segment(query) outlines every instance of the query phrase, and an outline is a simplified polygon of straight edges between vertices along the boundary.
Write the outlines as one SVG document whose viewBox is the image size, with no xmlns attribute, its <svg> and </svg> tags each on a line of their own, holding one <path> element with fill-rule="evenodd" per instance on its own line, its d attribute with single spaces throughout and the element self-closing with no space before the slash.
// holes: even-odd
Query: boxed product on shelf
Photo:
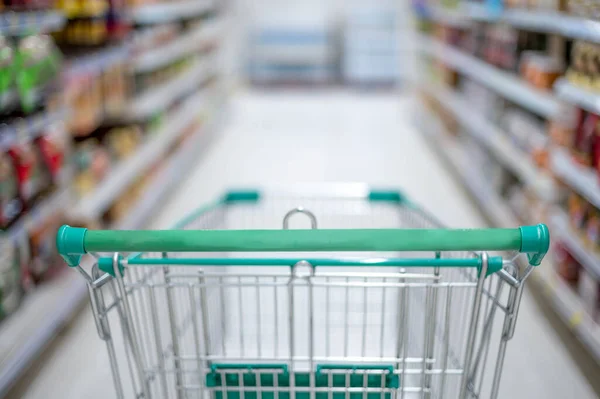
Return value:
<svg viewBox="0 0 600 399">
<path fill-rule="evenodd" d="M 33 142 L 27 140 L 16 144 L 9 149 L 8 154 L 12 160 L 17 179 L 19 195 L 26 207 L 31 207 L 39 195 L 40 195 L 51 186 L 51 178 L 43 163 L 41 155 Z"/>
<path fill-rule="evenodd" d="M 550 138 L 546 133 L 545 123 L 543 119 L 525 111 L 519 108 L 511 108 L 506 110 L 501 119 L 501 124 L 515 145 L 526 153 L 530 154 L 536 163 L 543 168 L 547 168 L 549 160 L 549 151 Z"/>
<path fill-rule="evenodd" d="M 125 63 L 123 61 L 113 63 L 105 68 L 87 70 L 81 73 L 74 74 L 67 77 L 64 87 L 66 102 L 71 110 L 68 127 L 74 136 L 87 136 L 101 124 L 102 120 L 119 117 L 126 103 L 130 88 L 129 87 L 128 71 Z"/>
<path fill-rule="evenodd" d="M 584 308 L 588 313 L 597 323 L 600 322 L 600 283 L 596 276 L 584 268 L 581 268 L 578 289 Z"/>
<path fill-rule="evenodd" d="M 44 218 L 34 225 L 30 226 L 29 232 L 30 246 L 30 254 L 25 271 L 26 280 L 30 280 L 34 284 L 38 284 L 46 280 L 53 278 L 55 274 L 64 269 L 64 263 L 56 248 L 55 239 L 55 233 L 61 225 L 65 224 L 65 216 L 59 211 L 48 215 Z"/>
<path fill-rule="evenodd" d="M 194 61 L 196 58 L 193 56 L 189 56 L 176 61 L 164 67 L 140 73 L 135 74 L 132 85 L 136 93 L 142 93 L 147 90 L 165 83 L 171 80 L 187 70 L 192 66 Z"/>
<path fill-rule="evenodd" d="M 144 28 L 135 31 L 132 35 L 132 53 L 135 57 L 140 54 L 157 48 L 177 38 L 180 32 L 179 26 L 176 24 L 161 24 L 161 25 Z"/>
<path fill-rule="evenodd" d="M 564 281 L 575 287 L 579 284 L 582 267 L 580 263 L 576 260 L 562 243 L 556 242 L 553 247 L 556 272 Z"/>
<path fill-rule="evenodd" d="M 483 58 L 491 64 L 507 70 L 515 70 L 518 62 L 518 54 L 519 32 L 511 26 L 494 25 L 486 28 L 485 43 L 483 47 Z"/>
<path fill-rule="evenodd" d="M 543 52 L 533 51 L 526 51 L 521 55 L 520 64 L 521 74 L 525 79 L 527 81 L 537 88 L 547 90 L 551 90 L 555 81 L 561 76 L 562 76 L 564 68 L 561 61 Z"/>
<path fill-rule="evenodd" d="M 17 48 L 17 58 L 15 79 L 21 102 L 21 106 L 25 112 L 29 112 L 35 109 L 38 99 L 39 91 L 44 90 L 46 85 L 56 79 L 60 70 L 61 60 L 61 56 L 59 51 L 50 37 L 45 35 L 35 35 L 22 38 L 19 42 Z"/>
<path fill-rule="evenodd" d="M 65 124 L 62 122 L 56 122 L 56 123 L 46 126 L 43 132 L 35 139 L 35 143 L 39 149 L 43 164 L 49 173 L 52 183 L 56 187 L 64 187 L 68 182 L 70 178 L 69 170 L 69 165 L 71 150 L 70 137 L 65 130 Z"/>
<path fill-rule="evenodd" d="M 9 239 L 0 239 L 0 320 L 2 320 L 17 310 L 23 298 L 22 275 L 21 251 L 15 242 Z"/>
<path fill-rule="evenodd" d="M 570 64 L 566 74 L 567 79 L 573 84 L 584 88 L 588 90 L 596 91 L 600 90 L 600 45 L 593 43 L 586 42 L 578 40 L 574 44 L 571 49 L 570 60 Z"/>
<path fill-rule="evenodd" d="M 501 113 L 504 107 L 505 100 L 496 93 L 485 86 L 478 83 L 472 80 L 466 79 L 462 79 L 459 86 L 464 98 L 473 108 L 487 119 L 491 121 L 497 121 L 501 117 Z"/>
<path fill-rule="evenodd" d="M 61 55 L 51 38 L 45 35 L 32 35 L 10 40 L 0 36 L 0 111 L 4 113 L 30 113 L 36 109 L 41 99 L 47 96 L 51 83 L 56 82 L 61 64 Z"/>
<path fill-rule="evenodd" d="M 102 45 L 119 40 L 124 39 L 130 28 L 131 22 L 126 17 L 125 1 L 117 0 L 62 0 L 57 3 L 57 7 L 63 11 L 68 18 L 67 23 L 61 31 L 55 33 L 55 37 L 59 43 L 64 44 L 78 46 L 95 46 Z"/>
<path fill-rule="evenodd" d="M 0 228 L 7 229 L 22 213 L 24 211 L 25 205 L 19 191 L 19 182 L 14 162 L 8 153 L 0 153 L 0 181 L 2 189 L 0 192 Z"/>
<path fill-rule="evenodd" d="M 110 165 L 110 156 L 107 150 L 100 144 L 98 140 L 93 137 L 77 144 L 74 150 L 75 166 L 74 187 L 77 194 L 82 196 L 93 191 L 95 187 L 99 184 L 109 171 Z"/>
</svg>

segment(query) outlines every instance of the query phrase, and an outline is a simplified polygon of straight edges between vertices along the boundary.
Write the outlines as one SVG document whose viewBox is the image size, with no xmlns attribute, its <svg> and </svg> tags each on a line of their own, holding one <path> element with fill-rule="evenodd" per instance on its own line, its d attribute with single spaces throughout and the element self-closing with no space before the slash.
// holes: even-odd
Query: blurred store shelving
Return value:
<svg viewBox="0 0 600 399">
<path fill-rule="evenodd" d="M 535 279 L 558 314 L 600 363 L 600 116 L 600 68 L 600 38 L 597 19 L 599 3 L 570 0 L 566 2 L 451 2 L 421 1 L 413 3 L 418 25 L 417 46 L 421 73 L 414 82 L 420 94 L 422 108 L 416 118 L 419 128 L 443 157 L 492 223 L 500 227 L 543 220 L 550 225 L 553 236 L 553 253 L 548 266 L 534 273 Z"/>
<path fill-rule="evenodd" d="M 54 245 L 55 228 L 65 222 L 75 225 L 108 226 L 120 229 L 142 227 L 162 199 L 172 191 L 180 171 L 189 168 L 209 145 L 223 108 L 225 85 L 220 73 L 219 56 L 226 11 L 219 2 L 202 0 L 152 2 L 94 1 L 43 1 L 4 3 L 0 18 L 0 161 L 2 170 L 0 200 L 1 248 L 0 269 L 0 397 L 4 394 L 82 303 L 87 290 L 84 281 L 71 273 L 66 273 Z"/>
</svg>

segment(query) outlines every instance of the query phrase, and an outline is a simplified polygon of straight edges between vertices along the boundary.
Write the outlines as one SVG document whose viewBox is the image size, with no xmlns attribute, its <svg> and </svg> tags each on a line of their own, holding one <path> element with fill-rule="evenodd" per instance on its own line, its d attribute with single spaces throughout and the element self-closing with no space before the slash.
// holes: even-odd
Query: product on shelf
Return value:
<svg viewBox="0 0 600 399">
<path fill-rule="evenodd" d="M 38 196 L 51 185 L 48 171 L 44 167 L 39 153 L 31 141 L 24 141 L 13 146 L 8 152 L 12 160 L 17 178 L 19 195 L 22 200 L 27 206 L 31 206 Z"/>
<path fill-rule="evenodd" d="M 568 211 L 570 222 L 575 231 L 580 231 L 584 228 L 586 220 L 587 214 L 591 206 L 588 202 L 578 195 L 574 193 L 571 193 L 568 199 Z"/>
<path fill-rule="evenodd" d="M 77 193 L 82 196 L 93 191 L 96 186 L 106 175 L 110 167 L 110 156 L 105 148 L 102 147 L 97 140 L 92 138 L 77 144 L 75 148 L 75 166 L 76 168 L 74 182 L 74 186 Z"/>
<path fill-rule="evenodd" d="M 69 122 L 69 129 L 75 137 L 86 137 L 97 128 L 105 119 L 118 118 L 122 113 L 128 96 L 127 73 L 124 63 L 115 63 L 104 69 L 92 70 L 74 75 L 69 77 L 65 84 L 65 95 L 67 103 L 72 110 Z"/>
<path fill-rule="evenodd" d="M 594 157 L 593 158 L 594 143 L 598 134 L 597 130 L 600 119 L 598 115 L 580 110 L 578 121 L 572 148 L 572 152 L 575 159 L 580 163 L 587 166 L 592 166 Z"/>
<path fill-rule="evenodd" d="M 134 56 L 136 56 L 147 51 L 153 50 L 177 38 L 179 31 L 177 24 L 163 24 L 165 25 L 160 25 L 138 30 L 133 34 L 132 43 L 132 51 Z"/>
<path fill-rule="evenodd" d="M 506 133 L 511 137 L 512 141 L 515 145 L 526 153 L 530 154 L 536 163 L 543 168 L 547 168 L 549 159 L 548 150 L 550 139 L 546 134 L 546 130 L 542 119 L 532 114 L 517 108 L 512 108 L 506 110 L 502 118 L 502 124 L 505 128 Z"/>
<path fill-rule="evenodd" d="M 14 79 L 15 57 L 14 51 L 12 47 L 5 37 L 0 36 L 0 95 L 5 95 L 8 91 L 12 89 Z"/>
<path fill-rule="evenodd" d="M 33 283 L 37 284 L 52 277 L 57 271 L 64 268 L 64 263 L 61 258 L 56 249 L 55 238 L 56 231 L 64 222 L 64 216 L 58 211 L 48 215 L 30 228 L 30 258 L 27 264 L 26 277 L 32 280 Z"/>
<path fill-rule="evenodd" d="M 582 268 L 578 261 L 574 258 L 565 246 L 560 243 L 554 243 L 554 256 L 556 271 L 561 278 L 573 286 L 577 286 Z"/>
<path fill-rule="evenodd" d="M 132 155 L 140 144 L 142 139 L 142 133 L 141 128 L 137 125 L 132 125 L 110 129 L 105 135 L 103 140 L 107 147 L 113 159 L 118 160 L 124 159 Z"/>
<path fill-rule="evenodd" d="M 16 311 L 22 300 L 23 296 L 23 289 L 21 283 L 22 278 L 21 271 L 21 253 L 20 249 L 12 240 L 6 239 L 0 239 L 0 321 Z"/>
<path fill-rule="evenodd" d="M 61 0 L 56 4 L 60 9 L 64 11 L 69 19 L 62 31 L 55 33 L 58 42 L 62 44 L 78 46 L 96 46 L 106 44 L 113 41 L 123 39 L 130 29 L 130 23 L 125 17 L 125 11 L 123 1 L 107 0 Z"/>
<path fill-rule="evenodd" d="M 534 86 L 540 89 L 551 90 L 555 81 L 563 74 L 563 66 L 559 60 L 544 53 L 536 51 L 525 51 L 521 57 L 521 73 L 524 78 Z"/>
<path fill-rule="evenodd" d="M 26 112 L 30 112 L 35 109 L 39 96 L 39 92 L 44 90 L 46 85 L 56 78 L 60 69 L 61 61 L 61 55 L 51 38 L 45 35 L 35 35 L 26 37 L 20 40 L 17 48 L 16 77 L 16 85 L 20 96 L 22 109 Z"/>
<path fill-rule="evenodd" d="M 0 224 L 0 228 L 5 229 L 7 228 L 20 216 L 24 209 L 24 204 L 19 191 L 19 181 L 12 158 L 6 153 L 0 153 Z"/>
<path fill-rule="evenodd" d="M 566 78 L 573 84 L 584 88 L 588 90 L 596 91 L 600 90 L 600 45 L 581 41 L 576 41 L 572 48 L 570 65 L 567 71 Z"/>
<path fill-rule="evenodd" d="M 44 131 L 35 141 L 41 155 L 45 167 L 49 172 L 53 184 L 57 187 L 63 187 L 68 181 L 68 159 L 70 152 L 70 136 L 64 131 L 65 127 L 61 121 L 52 125 L 46 127 Z"/>
<path fill-rule="evenodd" d="M 588 313 L 597 323 L 600 322 L 600 285 L 597 277 L 584 268 L 582 268 L 579 284 L 579 293 L 585 309 Z"/>
</svg>

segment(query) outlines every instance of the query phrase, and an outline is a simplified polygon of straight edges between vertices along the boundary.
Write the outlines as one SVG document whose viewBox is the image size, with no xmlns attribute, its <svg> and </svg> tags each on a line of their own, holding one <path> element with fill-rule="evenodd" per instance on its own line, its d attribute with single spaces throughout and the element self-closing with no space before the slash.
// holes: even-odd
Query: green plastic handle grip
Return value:
<svg viewBox="0 0 600 399">
<path fill-rule="evenodd" d="M 326 229 L 304 230 L 208 230 L 128 231 L 94 230 L 62 226 L 57 233 L 57 249 L 70 266 L 77 266 L 82 255 L 88 252 L 302 252 L 334 251 L 338 252 L 351 251 L 502 251 L 513 250 L 530 254 L 530 264 L 539 265 L 549 247 L 549 231 L 545 224 L 510 229 Z"/>
</svg>

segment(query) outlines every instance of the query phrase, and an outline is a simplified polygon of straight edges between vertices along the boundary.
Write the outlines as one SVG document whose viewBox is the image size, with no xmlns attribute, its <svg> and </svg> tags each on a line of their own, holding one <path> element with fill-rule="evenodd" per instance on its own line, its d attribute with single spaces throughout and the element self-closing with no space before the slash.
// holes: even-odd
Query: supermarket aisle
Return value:
<svg viewBox="0 0 600 399">
<path fill-rule="evenodd" d="M 374 185 L 399 186 L 413 199 L 432 211 L 445 223 L 452 226 L 470 227 L 483 226 L 484 222 L 473 209 L 472 204 L 412 127 L 410 121 L 410 102 L 393 95 L 357 95 L 346 92 L 328 92 L 318 94 L 291 94 L 241 93 L 233 101 L 231 118 L 222 137 L 189 175 L 182 186 L 152 223 L 153 227 L 167 227 L 207 199 L 212 198 L 231 186 L 255 186 L 304 182 L 364 181 Z M 503 379 L 502 398 L 591 398 L 595 397 L 532 300 L 525 294 L 516 335 L 509 348 Z M 23 394 L 24 398 L 55 398 L 68 399 L 112 397 L 112 385 L 104 344 L 98 339 L 90 313 L 86 311 L 58 343 L 49 357 L 47 364 Z"/>
</svg>

